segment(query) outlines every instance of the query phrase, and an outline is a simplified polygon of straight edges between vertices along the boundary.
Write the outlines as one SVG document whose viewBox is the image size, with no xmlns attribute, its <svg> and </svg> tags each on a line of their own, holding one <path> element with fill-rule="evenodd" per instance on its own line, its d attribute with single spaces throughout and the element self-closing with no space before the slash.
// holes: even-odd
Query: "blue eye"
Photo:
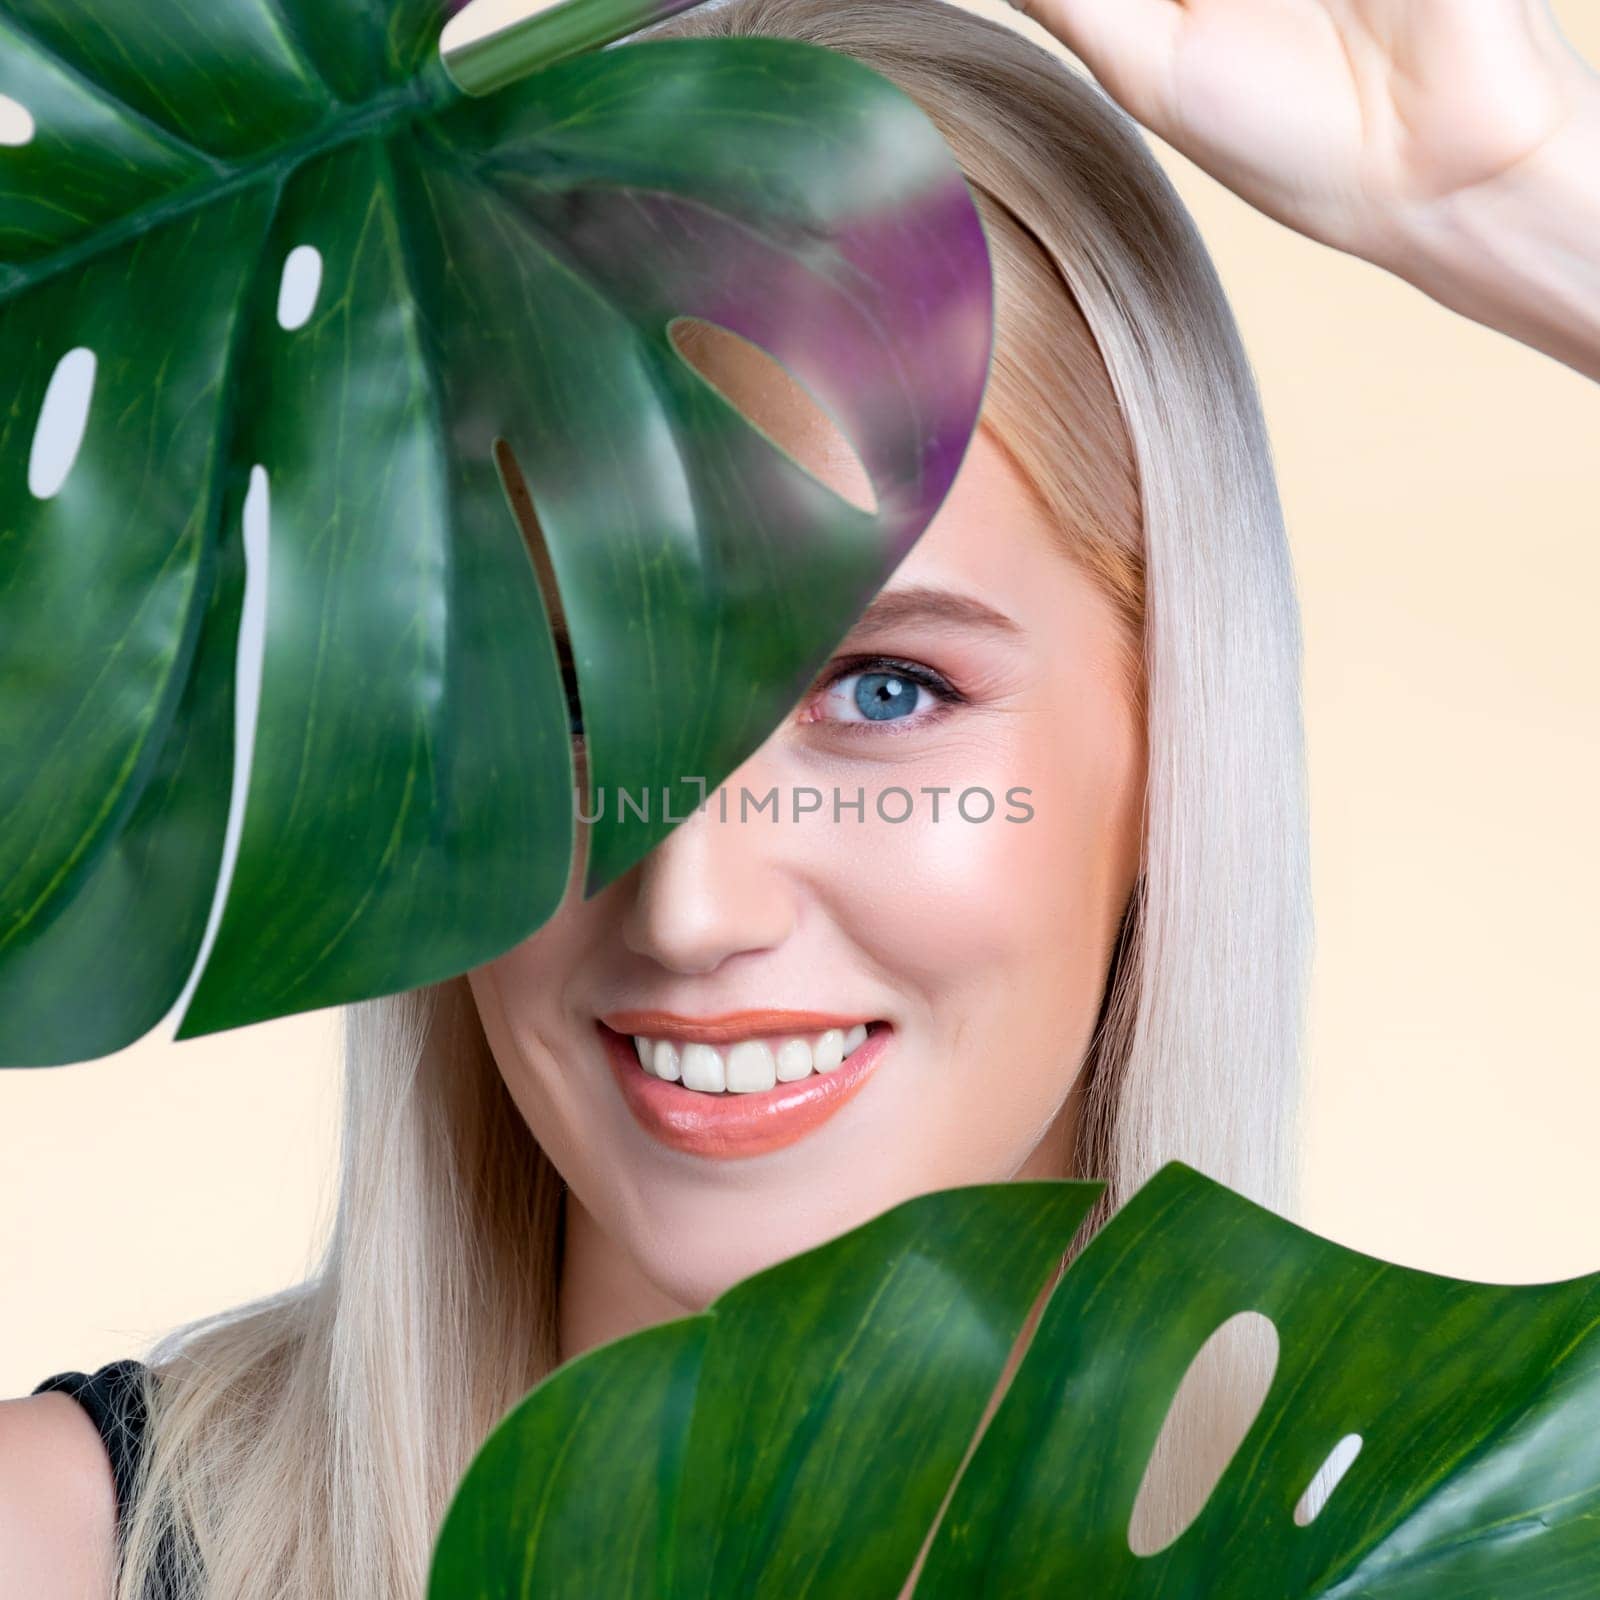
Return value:
<svg viewBox="0 0 1600 1600">
<path fill-rule="evenodd" d="M 820 711 L 813 720 L 830 721 L 859 727 L 872 724 L 921 725 L 940 716 L 943 706 L 962 699 L 939 675 L 914 663 L 882 657 L 869 657 L 852 662 L 827 681 L 817 700 L 818 707 L 830 707 L 837 715 Z M 929 697 L 940 708 L 923 714 Z"/>
<path fill-rule="evenodd" d="M 905 678 L 882 672 L 858 674 L 853 699 L 854 705 L 869 720 L 879 721 L 895 719 L 910 714 L 916 705 L 921 686 Z"/>
</svg>

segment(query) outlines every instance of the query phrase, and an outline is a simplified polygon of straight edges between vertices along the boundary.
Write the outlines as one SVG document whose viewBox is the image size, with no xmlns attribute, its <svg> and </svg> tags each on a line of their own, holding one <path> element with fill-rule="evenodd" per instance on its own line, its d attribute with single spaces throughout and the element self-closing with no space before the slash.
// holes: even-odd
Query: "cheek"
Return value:
<svg viewBox="0 0 1600 1600">
<path fill-rule="evenodd" d="M 573 1020 L 564 1011 L 561 997 L 568 992 L 570 976 L 590 963 L 596 942 L 603 934 L 605 893 L 586 904 L 571 894 L 549 921 L 510 951 L 468 973 L 473 996 L 499 1070 L 524 1117 L 541 1139 L 557 1137 L 556 1130 L 581 1119 L 570 1070 L 563 1065 L 571 1053 Z"/>
<path fill-rule="evenodd" d="M 469 984 L 496 1065 L 523 1118 L 537 1132 L 543 1132 L 551 1123 L 552 1092 L 560 1090 L 551 1045 L 551 1020 L 539 1014 L 538 998 L 545 990 L 529 982 L 522 966 L 523 946 L 500 958 L 469 973 Z"/>
<path fill-rule="evenodd" d="M 904 786 L 952 783 L 935 823 L 924 795 L 906 823 L 887 826 L 869 813 L 834 881 L 835 911 L 907 1006 L 907 1067 L 880 1108 L 877 1148 L 902 1188 L 990 1180 L 1009 1175 L 1027 1157 L 1061 1109 L 1091 1040 L 1120 920 L 1136 871 L 1141 769 L 1125 729 L 1083 719 L 1052 736 L 1031 721 L 1018 727 L 1017 750 L 983 773 L 976 760 L 944 775 L 907 778 Z M 995 795 L 995 812 L 986 822 L 965 822 L 954 804 L 966 784 L 984 785 Z M 885 1122 L 901 1130 L 887 1159 L 880 1138 Z M 988 802 L 973 794 L 967 814 L 982 816 Z"/>
<path fill-rule="evenodd" d="M 1006 797 L 1005 788 L 979 783 L 969 786 L 968 815 L 982 817 L 994 795 L 994 813 L 985 821 L 967 821 L 956 809 L 957 792 L 938 798 L 939 818 L 934 821 L 932 796 L 916 794 L 917 808 L 907 821 L 893 826 L 871 817 L 851 864 L 850 887 L 862 940 L 889 970 L 932 997 L 966 987 L 976 977 L 992 983 L 994 973 L 1029 948 L 1037 927 L 1040 851 L 1046 840 L 1038 817 L 1024 821 L 1031 796 Z"/>
<path fill-rule="evenodd" d="M 1088 1012 L 1083 1026 L 1092 1026 L 1116 929 L 1136 867 L 1137 788 L 1128 746 L 1115 729 L 1083 725 L 1049 736 L 1029 719 L 1014 730 L 1016 749 L 956 762 L 900 780 L 916 797 L 908 820 L 892 825 L 875 816 L 870 790 L 865 824 L 825 830 L 840 842 L 829 869 L 833 904 L 859 944 L 880 963 L 886 975 L 947 1016 L 959 998 L 962 1012 L 979 1011 L 990 1025 L 999 1011 L 1014 1013 L 1018 1025 L 1058 1029 Z M 950 787 L 938 800 L 938 820 L 923 785 Z"/>
</svg>

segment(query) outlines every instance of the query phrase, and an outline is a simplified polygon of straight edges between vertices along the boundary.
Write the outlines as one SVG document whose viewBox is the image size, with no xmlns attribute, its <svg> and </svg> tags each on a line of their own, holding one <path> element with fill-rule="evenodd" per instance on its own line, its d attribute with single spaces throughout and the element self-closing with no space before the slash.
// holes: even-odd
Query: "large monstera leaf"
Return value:
<svg viewBox="0 0 1600 1600">
<path fill-rule="evenodd" d="M 1098 1186 L 1021 1182 L 950 1190 L 908 1201 L 839 1239 L 744 1281 L 700 1313 L 603 1346 L 562 1366 L 513 1410 L 486 1442 L 459 1488 L 436 1545 L 429 1600 L 710 1599 L 733 1595 L 896 1600 L 936 1519 L 916 1600 L 1091 1596 L 1098 1600 L 1587 1600 L 1600 1593 L 1600 1276 L 1539 1287 L 1486 1286 L 1405 1270 L 1317 1238 L 1176 1163 L 1161 1170 L 1094 1238 L 1052 1291 L 1023 1359 L 963 1470 L 960 1460 L 1026 1309 Z M 1147 1464 L 1180 1381 L 1214 1331 L 1243 1312 L 1265 1314 L 1278 1330 L 1278 1358 L 1262 1407 L 1195 1521 L 1154 1554 L 1135 1555 L 1128 1530 Z M 1318 1472 L 1336 1451 L 1345 1473 Z"/>
<path fill-rule="evenodd" d="M 218 886 L 233 778 L 240 626 L 247 576 L 265 590 L 264 658 L 237 857 L 180 1038 L 431 983 L 493 958 L 548 920 L 569 881 L 575 826 L 568 701 L 529 535 L 511 512 L 501 441 L 527 485 L 572 643 L 594 794 L 586 895 L 628 869 L 775 728 L 942 503 L 975 427 L 992 345 L 992 287 L 982 226 L 953 157 L 913 101 L 845 54 L 780 39 L 646 39 L 552 59 L 497 93 L 466 97 L 437 53 L 442 7 L 425 0 L 0 0 L 0 91 L 32 113 L 32 141 L 0 152 L 0 1065 L 50 1065 L 102 1056 L 138 1038 L 171 1008 L 196 962 Z M 876 512 L 850 505 L 803 470 L 679 355 L 669 329 L 688 316 L 749 340 L 786 368 L 840 427 L 872 479 Z M 81 444 L 59 491 L 36 483 L 36 438 L 54 383 L 91 351 L 93 379 Z M 286 262 L 315 253 L 322 275 L 308 317 L 279 317 Z M 247 566 L 243 529 L 250 504 L 269 527 L 264 574 Z"/>
</svg>

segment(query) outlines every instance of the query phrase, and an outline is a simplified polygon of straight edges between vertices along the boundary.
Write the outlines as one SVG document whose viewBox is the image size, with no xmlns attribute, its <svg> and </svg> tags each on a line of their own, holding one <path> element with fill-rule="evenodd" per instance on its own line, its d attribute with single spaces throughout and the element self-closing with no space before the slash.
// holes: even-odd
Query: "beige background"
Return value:
<svg viewBox="0 0 1600 1600">
<path fill-rule="evenodd" d="M 1600 1269 L 1600 1050 L 1596 1044 L 1600 857 L 1591 830 L 1600 809 L 1600 650 L 1594 618 L 1600 575 L 1600 389 L 1542 357 L 1452 315 L 1383 273 L 1309 243 L 1259 216 L 1177 156 L 1160 150 L 1215 254 L 1257 368 L 1278 460 L 1304 606 L 1319 950 L 1311 1019 L 1306 1221 L 1329 1236 L 1409 1264 L 1463 1276 L 1526 1282 Z M 49 1373 L 136 1351 L 161 1329 L 292 1281 L 309 1262 L 328 1222 L 337 1121 L 338 1014 L 332 1010 L 175 1045 L 176 1011 L 150 1038 L 101 1063 L 0 1075 L 0 1395 L 24 1392 Z M 1567 34 L 1591 61 L 1600 61 L 1600 10 L 1589 0 L 1556 0 Z M 451 32 L 512 16 L 527 0 L 483 0 Z M 1035 33 L 997 0 L 972 2 Z"/>
</svg>

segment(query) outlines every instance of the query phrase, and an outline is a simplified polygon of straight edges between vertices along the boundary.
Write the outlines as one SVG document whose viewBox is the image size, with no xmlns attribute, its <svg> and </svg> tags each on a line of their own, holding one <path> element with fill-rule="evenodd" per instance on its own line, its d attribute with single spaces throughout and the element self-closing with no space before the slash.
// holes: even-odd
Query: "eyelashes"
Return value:
<svg viewBox="0 0 1600 1600">
<path fill-rule="evenodd" d="M 808 714 L 801 720 L 848 729 L 851 735 L 921 729 L 943 719 L 952 707 L 965 702 L 965 697 L 938 673 L 922 664 L 897 657 L 865 654 L 834 663 L 808 703 Z M 854 692 L 841 697 L 838 687 L 852 678 L 883 680 L 874 688 L 865 689 L 870 701 L 876 692 L 879 705 L 904 697 L 907 683 L 933 697 L 934 709 L 914 711 L 911 715 L 874 718 L 864 714 L 860 701 L 864 685 L 858 685 Z M 815 714 L 815 708 L 832 703 L 863 714 L 858 717 L 834 717 Z"/>
<path fill-rule="evenodd" d="M 874 718 L 863 714 L 856 718 L 807 714 L 800 719 L 807 723 L 821 723 L 849 729 L 852 734 L 922 728 L 942 719 L 952 707 L 966 703 L 966 697 L 938 673 L 923 664 L 902 658 L 882 655 L 860 655 L 833 662 L 807 702 L 808 712 L 831 702 L 860 713 L 859 690 L 842 700 L 837 696 L 839 686 L 852 678 L 881 678 L 880 691 L 885 697 L 904 693 L 904 684 L 911 683 L 933 700 L 933 709 L 920 709 L 907 716 Z M 567 701 L 570 737 L 575 747 L 586 748 L 586 736 L 578 694 L 575 668 L 565 635 L 558 637 L 558 651 Z"/>
</svg>

